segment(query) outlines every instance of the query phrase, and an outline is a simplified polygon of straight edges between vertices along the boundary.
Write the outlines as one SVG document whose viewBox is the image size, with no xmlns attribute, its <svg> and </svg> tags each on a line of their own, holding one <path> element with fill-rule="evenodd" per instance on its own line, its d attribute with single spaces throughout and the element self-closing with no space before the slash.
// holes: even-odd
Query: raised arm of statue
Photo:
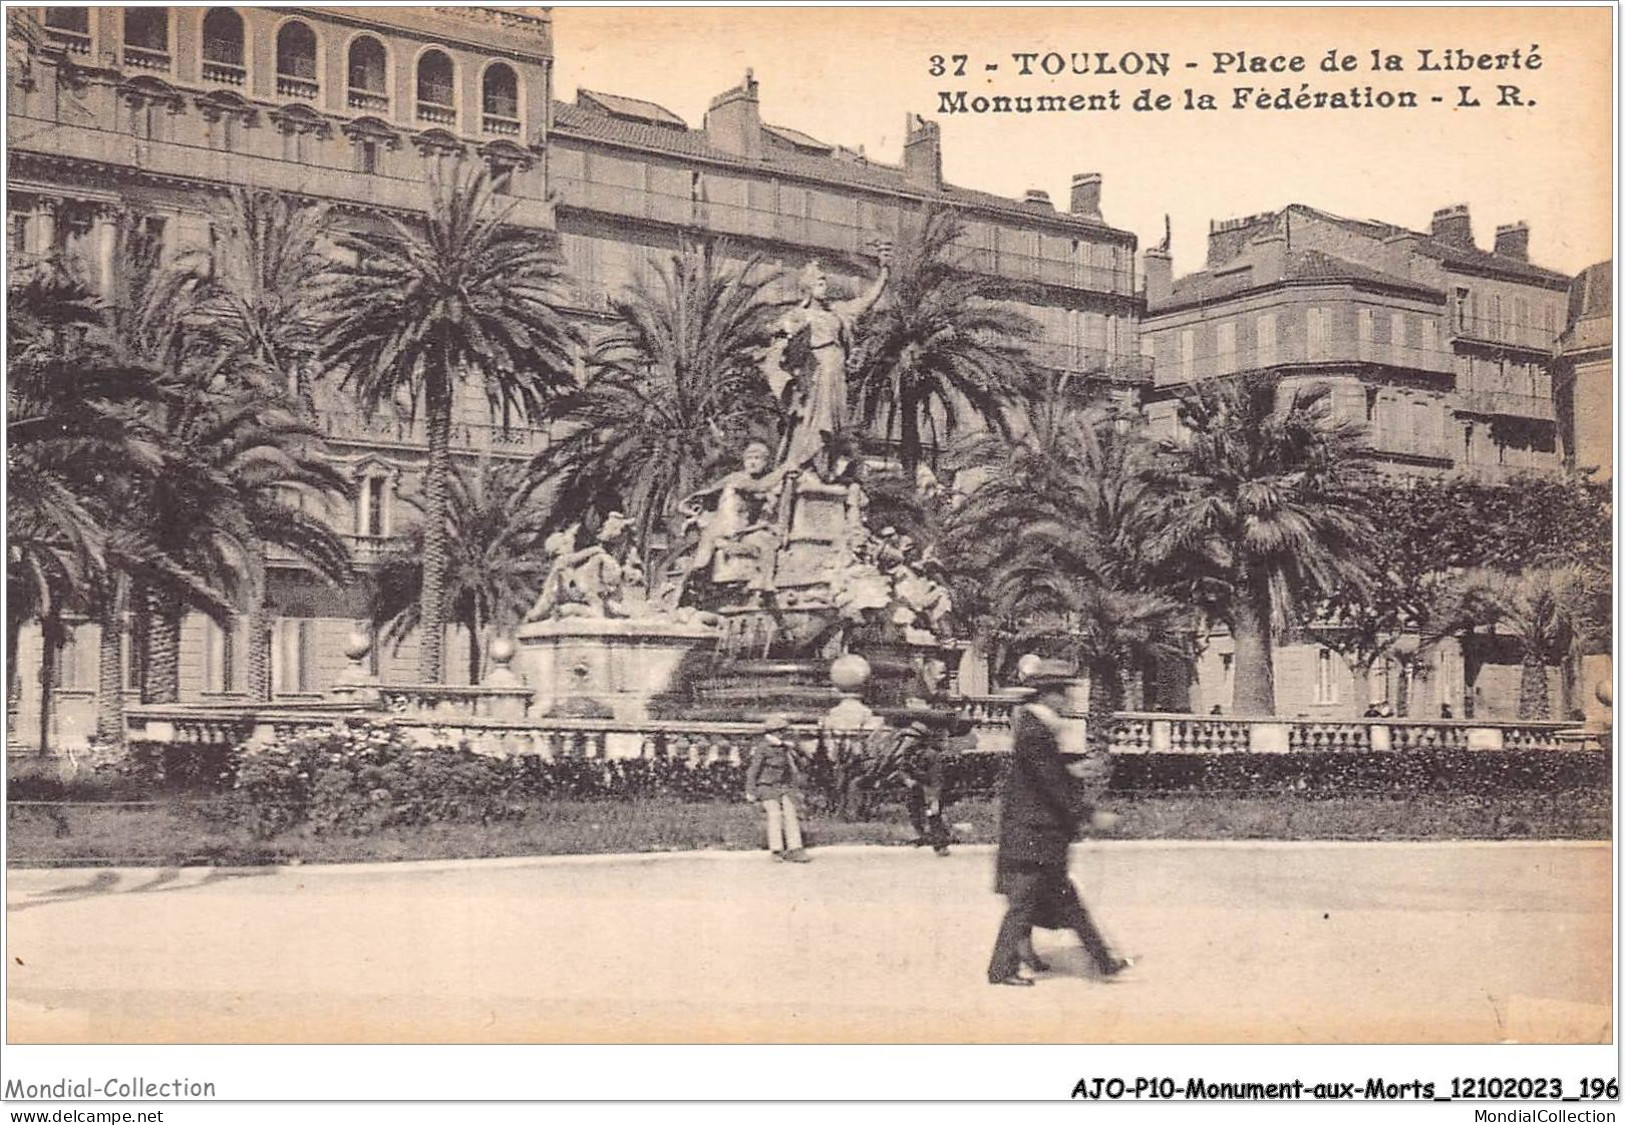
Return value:
<svg viewBox="0 0 1625 1125">
<path fill-rule="evenodd" d="M 866 312 L 876 304 L 889 282 L 892 251 L 890 244 L 884 242 L 877 245 L 877 255 L 879 262 L 879 272 L 869 287 L 852 300 L 838 304 L 835 309 L 850 321 Z"/>
</svg>

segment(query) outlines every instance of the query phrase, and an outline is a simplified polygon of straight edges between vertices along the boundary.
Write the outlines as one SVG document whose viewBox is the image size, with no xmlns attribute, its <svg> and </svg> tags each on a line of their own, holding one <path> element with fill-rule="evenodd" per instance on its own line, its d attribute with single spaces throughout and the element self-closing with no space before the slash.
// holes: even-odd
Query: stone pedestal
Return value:
<svg viewBox="0 0 1625 1125">
<path fill-rule="evenodd" d="M 517 631 L 519 672 L 532 690 L 531 719 L 594 714 L 624 722 L 640 722 L 650 719 L 650 700 L 684 690 L 688 678 L 700 670 L 698 665 L 708 665 L 717 637 L 715 628 L 700 623 L 649 619 L 568 618 L 523 624 Z"/>
</svg>

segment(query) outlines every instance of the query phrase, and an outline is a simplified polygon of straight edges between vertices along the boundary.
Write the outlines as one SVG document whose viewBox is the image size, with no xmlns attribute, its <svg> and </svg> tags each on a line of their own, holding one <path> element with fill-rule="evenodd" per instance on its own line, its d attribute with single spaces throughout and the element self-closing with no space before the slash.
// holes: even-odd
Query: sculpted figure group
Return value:
<svg viewBox="0 0 1625 1125">
<path fill-rule="evenodd" d="M 567 617 L 619 618 L 676 612 L 680 605 L 703 600 L 697 591 L 704 586 L 740 594 L 744 604 L 760 604 L 775 588 L 778 561 L 793 514 L 798 479 L 849 489 L 844 520 L 849 529 L 832 546 L 848 560 L 865 551 L 861 491 L 850 479 L 855 457 L 840 444 L 846 421 L 846 387 L 857 319 L 880 299 L 890 276 L 890 246 L 878 245 L 879 275 L 856 299 L 838 302 L 830 300 L 828 280 L 820 264 L 811 262 L 801 273 L 801 300 L 783 316 L 764 361 L 764 375 L 785 408 L 788 424 L 776 451 L 766 441 L 751 441 L 741 452 L 741 467 L 684 499 L 679 507 L 696 542 L 691 554 L 652 602 L 641 593 L 647 576 L 630 538 L 628 520 L 613 512 L 591 545 L 576 550 L 577 525 L 546 541 L 552 566 L 527 620 Z M 909 600 L 923 613 L 934 595 L 914 581 L 904 581 Z"/>
</svg>

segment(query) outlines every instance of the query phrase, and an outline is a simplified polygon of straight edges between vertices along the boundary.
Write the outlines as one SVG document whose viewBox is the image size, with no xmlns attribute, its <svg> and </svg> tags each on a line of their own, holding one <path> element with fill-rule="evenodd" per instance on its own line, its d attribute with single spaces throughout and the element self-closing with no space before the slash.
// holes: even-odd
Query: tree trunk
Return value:
<svg viewBox="0 0 1625 1125">
<path fill-rule="evenodd" d="M 147 685 L 142 701 L 159 704 L 177 703 L 179 699 L 179 681 L 180 639 L 183 611 L 177 606 L 172 598 L 156 595 L 151 600 L 149 626 L 149 649 L 147 665 Z"/>
<path fill-rule="evenodd" d="M 51 734 L 54 726 L 55 700 L 60 650 L 64 642 L 64 631 L 60 617 L 53 611 L 45 615 L 41 621 L 42 654 L 40 668 L 39 736 L 38 753 L 43 756 L 50 753 Z"/>
<path fill-rule="evenodd" d="M 447 510 L 449 481 L 451 469 L 449 449 L 452 404 L 449 381 L 452 373 L 446 370 L 439 379 L 431 378 L 429 392 L 426 397 L 428 456 L 424 485 L 424 505 L 423 574 L 420 598 L 419 678 L 423 683 L 438 684 L 443 678 L 444 619 L 443 612 L 445 579 L 447 567 Z"/>
<path fill-rule="evenodd" d="M 1411 660 L 1397 660 L 1398 669 L 1395 686 L 1395 715 L 1399 718 L 1409 718 L 1411 689 L 1413 677 Z"/>
<path fill-rule="evenodd" d="M 1519 719 L 1541 721 L 1550 720 L 1550 704 L 1546 668 L 1537 655 L 1526 652 L 1522 659 L 1522 669 L 1518 713 Z"/>
<path fill-rule="evenodd" d="M 1267 594 L 1243 591 L 1236 601 L 1230 622 L 1235 648 L 1233 713 L 1245 716 L 1275 714 L 1273 667 L 1273 641 L 1270 630 Z"/>
<path fill-rule="evenodd" d="M 123 659 L 127 581 L 122 578 L 116 580 L 113 589 L 106 591 L 99 606 L 98 622 L 100 635 L 98 652 L 97 737 L 99 741 L 120 747 L 125 744 L 125 733 Z"/>
<path fill-rule="evenodd" d="M 246 634 L 246 687 L 250 699 L 257 702 L 269 702 L 272 698 L 272 635 L 273 619 L 261 596 L 247 617 Z"/>
<path fill-rule="evenodd" d="M 469 632 L 469 650 L 468 661 L 469 685 L 478 686 L 481 681 L 480 623 L 477 614 L 464 623 Z"/>
<path fill-rule="evenodd" d="M 1477 634 L 1469 629 L 1460 638 L 1464 683 L 1462 706 L 1463 718 L 1475 718 L 1477 704 L 1476 681 L 1483 664 L 1482 654 L 1476 641 Z"/>
<path fill-rule="evenodd" d="M 17 729 L 14 721 L 21 694 L 21 679 L 18 664 L 19 636 L 24 621 L 19 617 L 8 613 L 6 645 L 8 729 Z"/>
<path fill-rule="evenodd" d="M 130 646 L 131 680 L 138 692 L 138 697 L 142 703 L 151 702 L 148 671 L 151 642 L 151 593 L 143 584 L 132 584 L 130 595 L 131 618 L 130 623 Z"/>
<path fill-rule="evenodd" d="M 1086 735 L 1090 753 L 1109 753 L 1115 731 L 1114 715 L 1123 707 L 1124 687 L 1119 669 L 1113 662 L 1104 661 L 1089 664 L 1088 671 L 1090 680 Z"/>
</svg>

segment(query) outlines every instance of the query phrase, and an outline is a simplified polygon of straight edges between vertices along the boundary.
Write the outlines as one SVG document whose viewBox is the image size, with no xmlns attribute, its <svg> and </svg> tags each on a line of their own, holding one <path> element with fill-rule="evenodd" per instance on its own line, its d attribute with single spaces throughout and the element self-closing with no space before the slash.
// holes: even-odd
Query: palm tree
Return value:
<svg viewBox="0 0 1625 1125">
<path fill-rule="evenodd" d="M 1150 560 L 1206 591 L 1212 615 L 1228 625 L 1235 643 L 1235 710 L 1243 714 L 1274 714 L 1273 649 L 1303 606 L 1369 580 L 1363 546 L 1374 533 L 1358 497 L 1372 470 L 1362 425 L 1333 417 L 1327 386 L 1289 389 L 1264 376 L 1204 382 L 1185 394 L 1178 409 L 1183 434 L 1162 441 L 1155 481 L 1164 495 L 1147 543 Z"/>
<path fill-rule="evenodd" d="M 39 619 L 45 635 L 41 697 L 42 749 L 50 726 L 56 653 L 63 639 L 62 614 L 69 607 L 90 612 L 101 627 L 101 690 L 98 697 L 98 733 L 114 741 L 122 741 L 122 611 L 132 579 L 218 610 L 223 604 L 217 591 L 163 552 L 138 503 L 144 485 L 164 468 L 166 452 L 153 421 L 175 397 L 177 388 L 143 351 L 111 330 L 112 319 L 83 284 L 61 276 L 37 278 L 10 293 L 8 389 L 8 689 L 14 696 L 17 686 L 16 642 L 22 622 Z"/>
<path fill-rule="evenodd" d="M 1563 666 L 1579 657 L 1585 648 L 1589 594 L 1586 577 L 1578 567 L 1536 567 L 1516 574 L 1488 568 L 1467 570 L 1454 579 L 1440 621 L 1451 632 L 1471 633 L 1486 625 L 1511 634 L 1522 651 L 1518 719 L 1549 720 L 1552 714 L 1546 670 L 1549 665 Z"/>
<path fill-rule="evenodd" d="M 888 295 L 861 323 L 852 374 L 852 392 L 866 426 L 882 426 L 888 439 L 896 440 L 904 469 L 912 477 L 929 439 L 934 448 L 980 421 L 1007 435 L 1012 407 L 1028 386 L 1030 366 L 1023 342 L 1038 337 L 1037 323 L 1014 310 L 994 304 L 992 279 L 963 270 L 952 246 L 965 229 L 950 210 L 930 208 L 897 249 Z"/>
<path fill-rule="evenodd" d="M 721 261 L 723 252 L 709 245 L 702 249 L 687 248 L 654 276 L 612 301 L 618 321 L 592 351 L 586 385 L 554 401 L 548 414 L 573 430 L 532 462 L 533 479 L 556 488 L 556 507 L 573 514 L 620 509 L 628 515 L 646 552 L 660 530 L 677 539 L 674 523 L 681 500 L 697 491 L 754 434 L 765 432 L 776 418 L 776 407 L 759 365 L 782 309 L 764 293 L 772 277 L 757 257 L 736 265 Z"/>
<path fill-rule="evenodd" d="M 469 636 L 469 683 L 479 684 L 481 676 L 481 647 L 489 628 L 503 635 L 517 626 L 535 597 L 550 566 L 542 545 L 552 509 L 538 501 L 536 492 L 525 487 L 525 466 L 507 462 L 486 465 L 481 476 L 472 482 L 463 472 L 454 472 L 448 510 L 449 565 L 446 578 L 446 602 L 450 619 L 463 627 Z M 407 532 L 375 573 L 373 620 L 384 627 L 383 639 L 398 644 L 419 625 L 425 527 L 418 523 Z"/>
<path fill-rule="evenodd" d="M 184 401 L 165 413 L 164 464 L 145 486 L 141 515 L 152 522 L 162 552 L 229 593 L 232 599 L 224 615 L 216 607 L 200 606 L 223 625 L 246 600 L 257 604 L 264 592 L 266 547 L 278 547 L 293 553 L 329 582 L 341 583 L 351 576 L 348 546 L 320 515 L 306 509 L 349 494 L 347 480 L 319 454 L 314 426 L 297 418 L 283 401 L 265 399 L 254 386 L 192 387 Z M 178 667 L 178 653 L 167 638 L 177 637 L 182 602 L 171 596 L 166 607 L 174 619 L 155 639 L 149 661 L 159 687 L 155 702 L 173 701 L 177 688 L 170 670 Z"/>
<path fill-rule="evenodd" d="M 970 446 L 965 462 L 986 477 L 951 515 L 943 552 L 956 566 L 984 576 L 988 609 L 982 625 L 985 638 L 1072 658 L 1090 678 L 1089 738 L 1096 750 L 1109 747 L 1112 715 L 1125 699 L 1125 671 L 1190 660 L 1188 612 L 1160 582 L 1141 550 L 1152 508 L 1147 482 L 1149 446 L 1136 419 L 1124 412 L 1080 405 L 1068 394 L 1070 378 L 1064 375 L 1032 407 L 1029 430 L 1013 443 L 988 435 Z"/>
<path fill-rule="evenodd" d="M 212 353 L 212 361 L 232 380 L 253 387 L 257 395 L 307 416 L 312 415 L 309 376 L 317 352 L 321 287 L 332 265 L 325 246 L 332 233 L 328 210 L 316 205 L 296 205 L 278 193 L 235 190 L 216 216 L 218 254 L 211 277 L 190 315 Z M 271 621 L 263 582 L 249 589 L 246 666 L 248 695 L 262 701 L 271 698 Z M 254 570 L 263 577 L 267 566 L 262 551 Z"/>
<path fill-rule="evenodd" d="M 497 207 L 489 177 L 481 171 L 432 184 L 433 202 L 425 221 L 412 225 L 391 219 L 385 229 L 347 235 L 342 244 L 357 257 L 354 264 L 337 267 L 325 310 L 323 359 L 343 373 L 344 382 L 369 412 L 405 398 L 425 415 L 428 445 L 424 487 L 424 568 L 421 601 L 420 675 L 429 683 L 442 680 L 447 511 L 451 474 L 450 441 L 454 392 L 460 382 L 470 380 L 483 392 L 496 418 L 540 419 L 549 396 L 573 384 L 574 328 L 559 311 L 565 300 L 561 270 L 550 243 L 536 232 L 507 224 L 508 209 Z"/>
</svg>

